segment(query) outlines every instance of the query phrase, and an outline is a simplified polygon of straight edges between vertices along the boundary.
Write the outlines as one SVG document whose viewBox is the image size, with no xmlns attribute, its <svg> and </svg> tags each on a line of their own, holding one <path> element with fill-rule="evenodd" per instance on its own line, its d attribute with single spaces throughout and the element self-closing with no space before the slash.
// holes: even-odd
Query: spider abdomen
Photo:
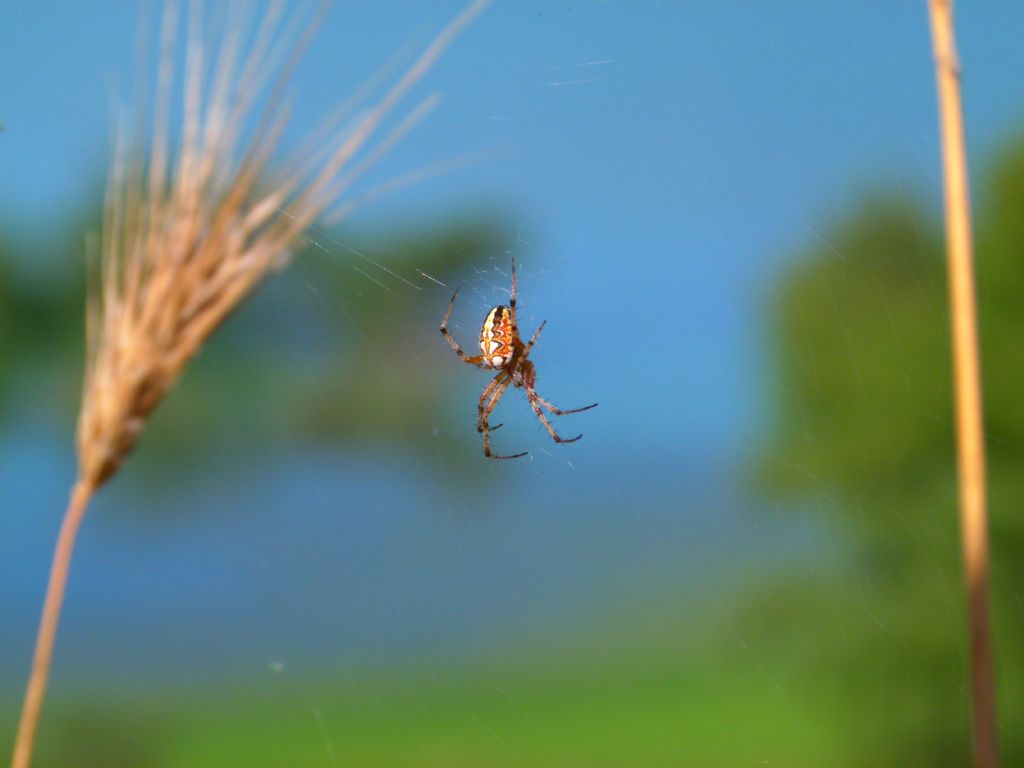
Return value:
<svg viewBox="0 0 1024 768">
<path fill-rule="evenodd" d="M 513 333 L 511 308 L 504 305 L 498 305 L 490 310 L 483 323 L 480 335 L 480 347 L 484 358 L 488 365 L 495 368 L 501 368 L 507 365 L 513 354 Z"/>
</svg>

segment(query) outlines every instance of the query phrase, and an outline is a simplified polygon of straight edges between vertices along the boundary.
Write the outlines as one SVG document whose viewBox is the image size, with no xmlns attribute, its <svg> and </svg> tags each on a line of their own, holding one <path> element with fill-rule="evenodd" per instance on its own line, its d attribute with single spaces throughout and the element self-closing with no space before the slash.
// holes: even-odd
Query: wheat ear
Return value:
<svg viewBox="0 0 1024 768">
<path fill-rule="evenodd" d="M 475 0 L 443 29 L 378 102 L 341 130 L 322 132 L 278 172 L 271 174 L 268 165 L 288 116 L 284 95 L 289 76 L 318 22 L 293 23 L 284 18 L 284 2 L 271 2 L 247 45 L 243 45 L 244 4 L 229 4 L 213 66 L 205 58 L 202 8 L 194 7 L 188 17 L 179 148 L 172 162 L 169 119 L 179 12 L 175 4 L 165 6 L 151 144 L 145 163 L 125 120 L 120 125 L 105 200 L 98 285 L 90 293 L 86 318 L 87 348 L 83 391 L 77 434 L 78 477 L 58 536 L 11 768 L 28 768 L 49 675 L 53 649 L 75 539 L 90 499 L 117 472 L 135 445 L 151 412 L 162 401 L 206 339 L 271 271 L 285 265 L 309 226 L 334 203 L 378 153 L 361 160 L 360 152 L 378 138 L 383 121 L 427 72 L 454 38 L 488 2 Z M 256 119 L 251 140 L 243 141 L 243 129 Z M 409 113 L 417 120 L 429 99 Z M 396 129 L 399 135 L 410 127 L 407 119 Z"/>
</svg>

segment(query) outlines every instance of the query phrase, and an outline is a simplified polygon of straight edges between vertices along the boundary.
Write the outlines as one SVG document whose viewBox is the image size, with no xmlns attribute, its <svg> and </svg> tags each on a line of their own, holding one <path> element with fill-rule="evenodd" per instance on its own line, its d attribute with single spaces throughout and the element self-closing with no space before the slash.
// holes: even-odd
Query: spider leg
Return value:
<svg viewBox="0 0 1024 768">
<path fill-rule="evenodd" d="M 545 319 L 536 330 L 530 340 L 525 347 L 521 355 L 521 359 L 525 360 L 528 356 L 537 339 L 547 323 Z"/>
<path fill-rule="evenodd" d="M 481 412 L 479 429 L 484 433 L 484 453 L 486 457 L 494 459 L 513 459 L 526 456 L 527 452 L 510 455 L 504 455 L 492 454 L 490 446 L 490 429 L 488 425 L 488 418 L 512 382 L 511 378 L 506 375 L 503 379 L 501 373 L 495 380 L 502 379 L 495 389 L 486 408 Z"/>
<path fill-rule="evenodd" d="M 472 357 L 467 356 L 450 334 L 447 328 L 448 322 L 457 296 L 461 287 L 456 288 L 450 301 L 439 328 L 442 335 L 448 342 L 454 351 L 462 361 L 475 366 L 483 368 L 490 367 L 484 364 L 484 357 L 480 355 Z"/>
<path fill-rule="evenodd" d="M 532 394 L 540 404 L 556 415 L 564 415 L 577 413 L 591 409 L 599 404 L 597 403 L 582 407 L 568 410 L 558 408 L 552 404 L 535 392 Z"/>
<path fill-rule="evenodd" d="M 538 418 L 544 426 L 553 440 L 557 443 L 569 443 L 577 441 L 583 436 L 581 434 L 571 438 L 564 438 L 557 433 L 544 414 L 538 402 L 540 399 L 536 392 L 531 388 L 527 388 L 527 394 L 530 405 Z"/>
<path fill-rule="evenodd" d="M 488 384 L 484 389 L 479 398 L 478 403 L 478 424 L 477 429 L 479 433 L 483 433 L 485 426 L 485 401 L 489 403 L 489 399 L 500 384 L 505 375 L 505 371 L 500 371 Z M 488 428 L 490 432 L 500 428 L 501 424 Z"/>
<path fill-rule="evenodd" d="M 510 300 L 509 305 L 511 313 L 511 321 L 514 338 L 518 339 L 517 310 L 517 281 L 515 261 L 512 257 L 511 274 L 511 281 Z"/>
</svg>

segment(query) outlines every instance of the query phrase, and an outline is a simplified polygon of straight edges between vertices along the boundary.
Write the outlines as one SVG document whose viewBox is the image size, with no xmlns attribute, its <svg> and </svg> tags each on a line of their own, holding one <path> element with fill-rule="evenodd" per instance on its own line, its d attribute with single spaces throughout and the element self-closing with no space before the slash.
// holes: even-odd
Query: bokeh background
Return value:
<svg viewBox="0 0 1024 768">
<path fill-rule="evenodd" d="M 316 228 L 313 245 L 222 328 L 156 415 L 134 457 L 90 509 L 76 553 L 38 749 L 37 766 L 388 766 L 967 765 L 967 660 L 958 556 L 936 108 L 925 3 L 497 2 L 459 39 L 419 91 L 442 93 L 443 105 L 363 180 L 369 202 L 342 225 Z M 74 473 L 73 432 L 80 383 L 86 235 L 97 230 L 115 106 L 131 96 L 139 28 L 153 36 L 160 7 L 105 3 L 0 2 L 0 753 L 10 750 L 55 535 Z M 1024 523 L 1024 268 L 1024 84 L 1019 65 L 1024 6 L 961 3 L 957 14 L 974 203 L 992 497 L 993 583 L 1001 744 L 1007 766 L 1024 761 Z M 374 74 L 396 72 L 462 4 L 337 2 L 293 78 L 295 115 L 283 144 L 291 147 Z M 507 298 L 512 257 L 519 264 L 521 325 L 549 322 L 535 352 L 541 393 L 564 408 L 600 401 L 600 408 L 557 423 L 580 443 L 555 446 L 515 391 L 498 408 L 497 450 L 532 454 L 516 462 L 487 462 L 474 426 L 476 399 L 488 376 L 460 364 L 436 331 L 454 284 L 465 285 L 451 328 L 468 349 L 488 308 Z"/>
</svg>

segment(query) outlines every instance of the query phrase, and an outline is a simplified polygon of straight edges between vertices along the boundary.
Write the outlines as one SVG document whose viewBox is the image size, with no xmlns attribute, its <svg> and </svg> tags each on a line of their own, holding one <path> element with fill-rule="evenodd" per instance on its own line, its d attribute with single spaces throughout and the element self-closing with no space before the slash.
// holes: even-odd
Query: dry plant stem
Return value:
<svg viewBox="0 0 1024 768">
<path fill-rule="evenodd" d="M 966 581 L 970 642 L 973 731 L 973 764 L 978 768 L 993 768 L 998 764 L 992 653 L 988 601 L 988 557 L 985 461 L 983 434 L 982 401 L 968 185 L 958 59 L 955 47 L 951 0 L 930 0 L 930 15 L 936 65 L 942 141 L 952 338 L 955 387 L 962 557 Z"/>
<path fill-rule="evenodd" d="M 76 537 L 94 488 L 90 484 L 79 481 L 73 489 L 56 544 L 35 650 L 32 667 L 28 683 L 12 761 L 12 768 L 28 768 L 31 760 L 32 748 L 46 690 L 56 633 Z"/>
</svg>

